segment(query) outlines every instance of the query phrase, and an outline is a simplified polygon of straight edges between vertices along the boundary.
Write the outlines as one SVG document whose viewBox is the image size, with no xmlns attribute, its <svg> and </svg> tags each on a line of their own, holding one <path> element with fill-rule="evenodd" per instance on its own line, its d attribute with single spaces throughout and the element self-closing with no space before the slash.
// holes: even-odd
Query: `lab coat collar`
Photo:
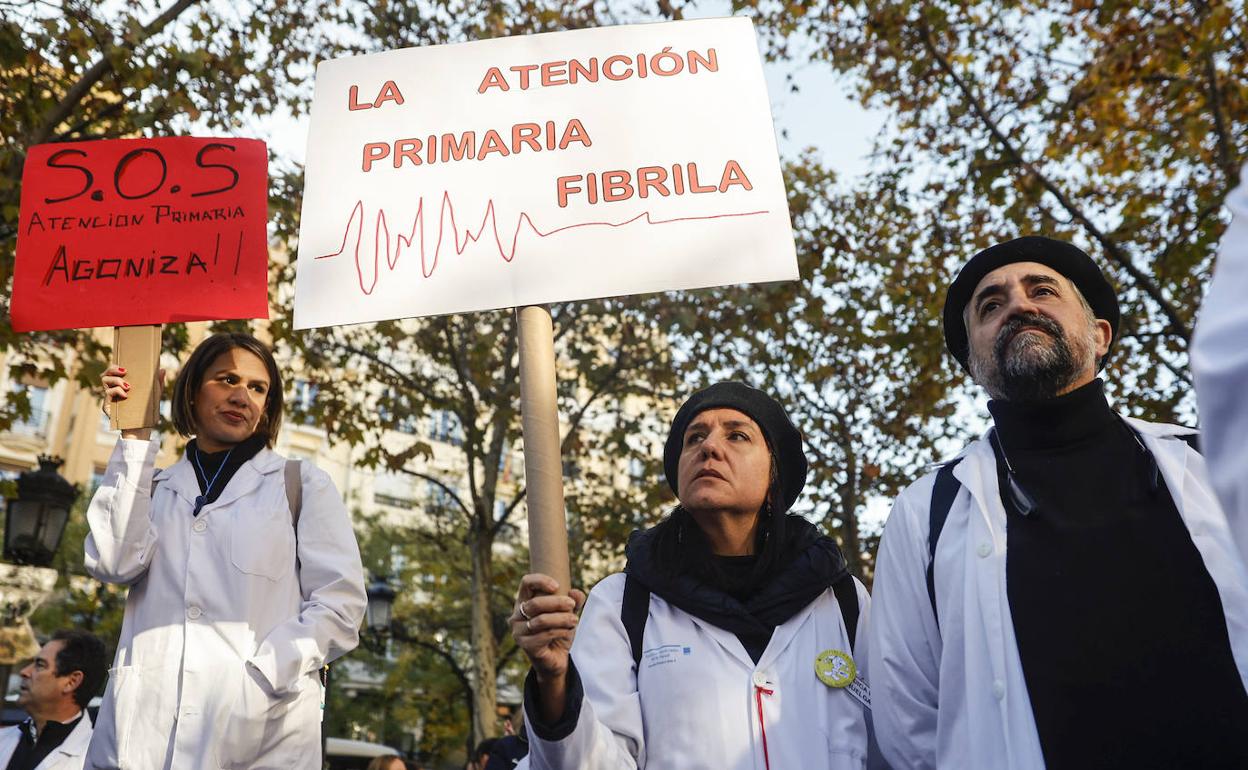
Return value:
<svg viewBox="0 0 1248 770">
<path fill-rule="evenodd" d="M 85 711 L 80 712 L 81 718 L 76 726 L 64 740 L 49 757 L 59 754 L 70 757 L 76 757 L 83 756 L 86 752 L 90 742 L 93 728 L 90 715 Z M 39 767 L 43 766 L 42 762 Z"/>
<path fill-rule="evenodd" d="M 218 507 L 228 504 L 257 488 L 265 476 L 282 468 L 284 463 L 283 458 L 266 447 L 241 466 L 231 479 L 216 501 L 205 507 L 203 515 Z M 178 462 L 166 469 L 157 471 L 153 479 L 163 486 L 167 486 L 191 506 L 200 493 L 198 481 L 189 458 L 184 452 Z"/>
<path fill-rule="evenodd" d="M 799 611 L 787 621 L 774 629 L 771 639 L 761 655 L 757 665 L 758 669 L 772 666 L 775 661 L 782 656 L 785 651 L 811 616 L 816 606 L 828 602 L 828 598 L 833 589 L 829 588 L 822 594 Z"/>
<path fill-rule="evenodd" d="M 242 465 L 227 485 L 213 506 L 220 506 L 227 505 L 256 489 L 262 483 L 264 476 L 277 471 L 283 466 L 283 459 L 266 447 L 247 462 Z"/>
<path fill-rule="evenodd" d="M 738 637 L 733 633 L 717 626 L 690 613 L 686 613 L 701 630 L 714 639 L 722 648 L 741 662 L 749 669 L 753 669 L 755 664 Z"/>
</svg>

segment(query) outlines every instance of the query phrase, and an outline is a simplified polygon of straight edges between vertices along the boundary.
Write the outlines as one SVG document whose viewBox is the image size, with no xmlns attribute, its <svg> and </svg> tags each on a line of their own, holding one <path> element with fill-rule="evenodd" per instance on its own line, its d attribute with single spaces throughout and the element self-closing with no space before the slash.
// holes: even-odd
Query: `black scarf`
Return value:
<svg viewBox="0 0 1248 770">
<path fill-rule="evenodd" d="M 737 635 L 767 633 L 786 621 L 838 581 L 850 578 L 845 560 L 834 540 L 820 534 L 814 526 L 800 516 L 789 515 L 784 529 L 785 535 L 777 568 L 764 576 L 745 592 L 737 592 L 740 599 L 721 586 L 711 584 L 691 572 L 689 560 L 681 558 L 679 565 L 657 564 L 653 546 L 660 528 L 672 525 L 670 519 L 648 530 L 634 532 L 626 549 L 626 572 L 664 600 L 683 611 Z"/>
</svg>

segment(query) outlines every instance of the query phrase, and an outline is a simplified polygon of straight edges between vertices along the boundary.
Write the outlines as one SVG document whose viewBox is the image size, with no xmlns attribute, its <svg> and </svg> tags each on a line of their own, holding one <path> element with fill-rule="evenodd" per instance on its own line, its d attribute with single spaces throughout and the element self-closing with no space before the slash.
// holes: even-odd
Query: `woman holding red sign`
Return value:
<svg viewBox="0 0 1248 770">
<path fill-rule="evenodd" d="M 270 451 L 283 417 L 281 376 L 269 349 L 249 334 L 217 334 L 200 343 L 179 374 L 173 389 L 172 422 L 182 436 L 194 436 L 179 461 L 164 471 L 153 467 L 159 444 L 146 429 L 123 432 L 89 508 L 85 565 L 96 579 L 130 586 L 116 658 L 87 758 L 87 768 L 197 769 L 320 768 L 322 696 L 318 673 L 325 663 L 354 649 L 366 602 L 359 552 L 347 512 L 328 475 L 307 463 L 289 461 Z M 124 400 L 129 389 L 124 370 L 114 365 L 103 374 L 106 403 Z"/>
</svg>

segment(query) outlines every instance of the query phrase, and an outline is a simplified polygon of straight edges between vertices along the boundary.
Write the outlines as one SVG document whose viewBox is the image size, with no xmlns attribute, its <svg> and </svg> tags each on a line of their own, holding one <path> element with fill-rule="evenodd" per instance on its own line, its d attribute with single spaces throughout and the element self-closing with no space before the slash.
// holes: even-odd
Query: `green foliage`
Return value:
<svg viewBox="0 0 1248 770">
<path fill-rule="evenodd" d="M 419 727 L 419 752 L 426 757 L 451 758 L 465 752 L 471 740 L 472 713 L 475 707 L 472 684 L 474 664 L 468 639 L 471 631 L 473 573 L 461 567 L 470 557 L 464 540 L 435 533 L 422 522 L 388 524 L 376 516 L 361 516 L 361 549 L 366 566 L 374 575 L 388 575 L 399 590 L 394 610 L 396 633 L 382 640 L 366 634 L 365 644 L 349 657 L 374 673 L 380 680 L 377 690 L 362 691 L 351 700 L 336 691 L 331 694 L 329 721 L 332 734 L 364 736 L 393 745 L 401 743 L 400 732 Z M 495 549 L 492 602 L 490 607 L 491 631 L 499 641 L 504 681 L 516 688 L 522 675 L 514 646 L 505 634 L 507 616 L 511 613 L 510 594 L 527 565 L 527 553 L 522 549 L 503 547 Z"/>
<path fill-rule="evenodd" d="M 887 112 L 892 120 L 879 140 L 875 169 L 883 177 L 898 175 L 916 195 L 910 206 L 958 241 L 946 264 L 955 266 L 980 247 L 1020 234 L 1044 233 L 1086 245 L 1118 283 L 1124 307 L 1122 335 L 1110 366 L 1110 383 L 1133 413 L 1156 420 L 1193 414 L 1186 355 L 1195 313 L 1225 221 L 1221 207 L 1248 149 L 1248 48 L 1245 44 L 1245 11 L 1242 1 L 1129 3 L 1053 2 L 1046 0 L 887 0 L 883 2 L 765 3 L 750 0 L 733 4 L 756 17 L 774 55 L 783 56 L 794 39 L 814 41 L 816 57 L 847 77 L 864 103 Z"/>
</svg>

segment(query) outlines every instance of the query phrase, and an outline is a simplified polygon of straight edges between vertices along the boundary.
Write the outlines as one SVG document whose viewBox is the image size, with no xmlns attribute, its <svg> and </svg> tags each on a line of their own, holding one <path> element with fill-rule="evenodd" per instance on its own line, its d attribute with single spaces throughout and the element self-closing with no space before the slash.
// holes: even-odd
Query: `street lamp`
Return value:
<svg viewBox="0 0 1248 770">
<path fill-rule="evenodd" d="M 12 563 L 42 567 L 50 566 L 58 548 L 72 507 L 80 492 L 78 485 L 70 483 L 56 471 L 63 462 L 60 458 L 40 454 L 38 470 L 23 472 L 17 480 L 18 496 L 8 501 L 4 540 L 4 558 Z"/>
<path fill-rule="evenodd" d="M 393 606 L 397 593 L 388 580 L 384 578 L 375 578 L 366 588 L 367 605 L 366 610 L 366 621 L 367 627 L 375 636 L 380 637 L 392 630 Z"/>
</svg>

